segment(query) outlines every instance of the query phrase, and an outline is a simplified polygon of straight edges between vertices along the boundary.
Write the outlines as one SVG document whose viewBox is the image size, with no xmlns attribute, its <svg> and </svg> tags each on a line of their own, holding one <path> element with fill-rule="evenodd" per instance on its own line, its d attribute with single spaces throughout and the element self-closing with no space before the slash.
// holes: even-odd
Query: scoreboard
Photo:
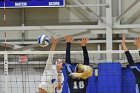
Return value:
<svg viewBox="0 0 140 93">
<path fill-rule="evenodd" d="M 19 8 L 34 7 L 64 7 L 65 3 L 65 0 L 5 0 L 6 8 Z M 4 0 L 0 0 L 0 8 L 3 8 L 4 6 Z"/>
</svg>

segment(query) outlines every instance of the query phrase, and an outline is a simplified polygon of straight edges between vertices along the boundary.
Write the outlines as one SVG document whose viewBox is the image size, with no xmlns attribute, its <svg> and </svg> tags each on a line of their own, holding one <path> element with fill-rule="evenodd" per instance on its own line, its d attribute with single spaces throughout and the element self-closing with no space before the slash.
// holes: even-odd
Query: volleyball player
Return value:
<svg viewBox="0 0 140 93">
<path fill-rule="evenodd" d="M 125 36 L 124 34 L 122 37 L 122 45 L 123 49 L 125 52 L 125 54 L 129 63 L 131 69 L 135 76 L 136 80 L 136 93 L 140 93 L 140 69 L 136 66 L 132 57 L 125 43 L 125 39 L 126 41 Z M 140 48 L 140 37 L 138 37 L 137 39 L 136 37 L 135 44 L 139 50 Z M 140 55 L 140 50 L 139 53 Z"/>
<path fill-rule="evenodd" d="M 67 43 L 66 54 L 65 67 L 66 65 L 66 71 L 68 79 L 69 93 L 86 93 L 86 89 L 88 84 L 88 79 L 92 74 L 92 69 L 89 65 L 88 67 L 89 63 L 89 59 L 88 54 L 86 47 L 87 42 L 88 40 L 87 38 L 83 38 L 80 42 L 80 44 L 83 50 L 84 61 L 84 65 L 82 64 L 77 64 L 75 70 L 73 70 L 71 64 L 70 53 L 71 43 L 73 42 L 73 38 L 70 36 L 65 36 L 65 39 Z"/>
<path fill-rule="evenodd" d="M 55 65 L 53 65 L 53 54 L 49 54 L 46 64 L 46 66 L 42 77 L 41 78 L 41 83 L 39 85 L 39 93 L 61 93 L 62 91 L 63 83 L 64 79 L 63 74 L 61 71 L 63 63 L 63 62 L 61 59 L 57 59 L 55 63 Z M 52 45 L 50 51 L 55 51 L 56 46 L 57 44 L 57 40 L 54 38 L 52 38 Z"/>
</svg>

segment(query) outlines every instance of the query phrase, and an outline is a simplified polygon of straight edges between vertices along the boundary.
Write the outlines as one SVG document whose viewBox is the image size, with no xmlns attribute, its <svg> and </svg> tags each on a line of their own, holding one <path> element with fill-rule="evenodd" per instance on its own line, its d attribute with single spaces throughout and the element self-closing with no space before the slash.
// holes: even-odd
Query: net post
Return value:
<svg viewBox="0 0 140 93">
<path fill-rule="evenodd" d="M 4 85 L 5 93 L 8 93 L 8 55 L 5 51 L 4 56 Z"/>
</svg>

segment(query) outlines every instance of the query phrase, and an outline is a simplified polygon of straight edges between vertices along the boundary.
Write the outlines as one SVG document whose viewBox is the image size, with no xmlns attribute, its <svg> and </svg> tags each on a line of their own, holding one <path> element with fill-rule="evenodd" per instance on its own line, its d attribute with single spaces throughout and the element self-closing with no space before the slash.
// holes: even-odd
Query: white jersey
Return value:
<svg viewBox="0 0 140 93">
<path fill-rule="evenodd" d="M 56 71 L 56 66 L 52 64 L 53 60 L 53 54 L 49 54 L 45 69 L 42 77 L 41 78 L 41 83 L 39 84 L 39 88 L 45 89 L 44 90 L 48 93 L 61 93 L 62 91 L 63 83 L 64 79 L 63 72 L 61 75 L 61 86 L 62 84 L 61 90 L 57 90 L 56 87 L 57 89 L 58 76 L 57 69 Z"/>
</svg>

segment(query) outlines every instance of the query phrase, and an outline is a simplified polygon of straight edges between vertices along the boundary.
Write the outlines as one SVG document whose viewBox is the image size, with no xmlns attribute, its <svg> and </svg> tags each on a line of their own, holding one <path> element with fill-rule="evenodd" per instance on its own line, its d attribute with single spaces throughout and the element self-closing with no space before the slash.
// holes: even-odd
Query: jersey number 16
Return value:
<svg viewBox="0 0 140 93">
<path fill-rule="evenodd" d="M 84 88 L 84 82 L 83 81 L 80 81 L 78 82 L 79 84 L 77 84 L 77 82 L 74 82 L 74 89 L 78 89 L 78 88 L 83 89 Z M 79 86 L 78 86 L 79 85 Z"/>
</svg>

